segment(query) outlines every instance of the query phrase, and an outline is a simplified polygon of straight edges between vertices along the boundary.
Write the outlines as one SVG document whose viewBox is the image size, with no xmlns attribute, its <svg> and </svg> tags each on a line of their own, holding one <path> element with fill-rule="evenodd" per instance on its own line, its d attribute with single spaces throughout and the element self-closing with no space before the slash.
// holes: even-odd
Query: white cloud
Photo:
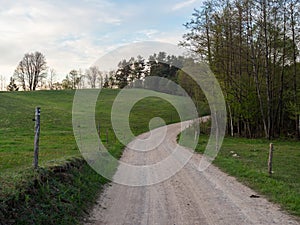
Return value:
<svg viewBox="0 0 300 225">
<path fill-rule="evenodd" d="M 170 0 L 163 1 L 155 0 L 151 2 L 134 0 L 130 1 L 104 0 L 36 0 L 26 1 L 18 0 L 12 1 L 0 0 L 1 7 L 0 10 L 0 75 L 5 75 L 8 80 L 13 73 L 18 63 L 26 52 L 39 51 L 45 54 L 49 67 L 54 68 L 61 77 L 66 75 L 71 69 L 86 68 L 93 64 L 98 58 L 111 50 L 123 45 L 140 41 L 162 41 L 177 44 L 185 29 L 179 29 L 182 23 L 186 22 L 183 13 L 170 13 L 170 9 L 174 3 Z M 189 0 L 174 5 L 173 10 L 178 10 L 184 7 L 191 6 L 194 0 Z M 154 5 L 158 6 L 156 10 L 148 10 Z"/>
<path fill-rule="evenodd" d="M 196 2 L 198 0 L 190 0 L 186 1 L 183 1 L 176 4 L 171 8 L 173 9 L 171 10 L 176 11 L 189 6 Z"/>
<path fill-rule="evenodd" d="M 141 30 L 136 33 L 143 35 L 144 36 L 149 39 L 154 38 L 152 37 L 160 31 L 153 29 L 143 29 L 145 30 Z"/>
<path fill-rule="evenodd" d="M 95 4 L 86 3 L 81 5 L 75 4 L 64 5 L 60 2 L 42 1 L 35 0 L 28 2 L 17 1 L 7 4 L 3 4 L 0 13 L 0 49 L 1 53 L 0 66 L 0 73 L 8 77 L 12 75 L 16 66 L 26 52 L 37 51 L 43 52 L 46 56 L 49 66 L 54 67 L 63 74 L 74 67 L 85 67 L 91 65 L 98 56 L 100 51 L 98 46 L 94 43 L 93 37 L 95 39 L 98 33 L 110 26 L 119 26 L 122 21 L 118 14 L 113 12 L 117 11 L 109 2 L 99 1 Z"/>
</svg>

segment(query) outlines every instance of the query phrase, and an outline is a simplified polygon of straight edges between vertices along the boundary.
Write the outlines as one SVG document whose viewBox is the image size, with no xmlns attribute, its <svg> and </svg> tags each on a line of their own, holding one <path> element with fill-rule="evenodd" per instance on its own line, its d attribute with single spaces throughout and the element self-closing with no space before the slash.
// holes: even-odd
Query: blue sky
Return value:
<svg viewBox="0 0 300 225">
<path fill-rule="evenodd" d="M 49 67 L 56 70 L 59 78 L 63 77 L 72 69 L 86 69 L 91 65 L 101 56 L 120 46 L 140 41 L 159 41 L 176 44 L 180 41 L 186 29 L 181 25 L 190 20 L 194 8 L 200 8 L 202 0 L 165 0 L 139 1 L 135 0 L 129 1 L 115 0 L 111 1 L 103 0 L 67 0 L 63 1 L 55 0 L 34 0 L 28 1 L 18 0 L 14 1 L 4 0 L 0 0 L 1 7 L 0 12 L 0 50 L 1 54 L 0 69 L 0 75 L 4 75 L 8 81 L 8 79 L 25 53 L 35 51 L 40 51 L 45 54 Z"/>
</svg>

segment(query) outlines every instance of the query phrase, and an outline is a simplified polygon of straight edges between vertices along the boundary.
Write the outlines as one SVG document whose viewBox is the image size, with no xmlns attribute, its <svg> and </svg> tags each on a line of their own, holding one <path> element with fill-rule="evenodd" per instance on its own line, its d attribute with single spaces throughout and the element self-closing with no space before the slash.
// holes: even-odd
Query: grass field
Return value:
<svg viewBox="0 0 300 225">
<path fill-rule="evenodd" d="M 40 151 L 39 162 L 41 166 L 59 163 L 67 158 L 80 156 L 73 134 L 72 121 L 72 104 L 75 91 L 40 91 L 38 92 L 16 92 L 12 93 L 6 92 L 0 93 L 0 169 L 1 173 L 0 178 L 4 175 L 21 171 L 32 166 L 33 157 L 34 123 L 33 122 L 35 107 L 40 105 L 41 109 L 41 124 Z M 179 121 L 178 114 L 172 105 L 166 101 L 156 97 L 147 97 L 136 104 L 131 111 L 129 118 L 131 128 L 134 134 L 139 134 L 148 130 L 148 124 L 151 118 L 156 117 L 161 117 L 167 124 L 173 122 Z M 105 144 L 111 149 L 116 145 L 121 143 L 116 143 L 110 120 L 111 107 L 116 96 L 120 92 L 117 90 L 109 90 L 103 89 L 99 96 L 96 108 L 96 123 L 100 123 L 101 137 L 102 142 L 106 143 L 106 131 L 108 131 L 109 143 Z M 175 100 L 184 102 L 184 97 L 174 97 Z M 131 91 L 132 96 L 137 95 L 136 90 Z M 116 157 L 120 156 L 120 152 L 114 153 Z M 121 104 L 127 104 L 126 102 Z"/>
<path fill-rule="evenodd" d="M 0 92 L 0 213 L 0 225 L 2 218 L 6 218 L 5 224 L 12 220 L 20 224 L 28 224 L 32 223 L 41 224 L 45 223 L 50 224 L 62 223 L 67 224 L 73 224 L 78 222 L 78 218 L 90 203 L 96 197 L 101 185 L 107 181 L 97 174 L 86 164 L 80 166 L 58 174 L 47 170 L 55 166 L 63 166 L 72 158 L 81 156 L 73 135 L 72 118 L 72 105 L 75 91 L 38 91 L 34 92 Z M 154 97 L 148 97 L 137 102 L 130 112 L 129 121 L 132 132 L 136 135 L 149 130 L 149 121 L 154 117 L 161 117 L 167 124 L 179 121 L 179 117 L 174 107 L 168 101 L 161 99 L 165 97 L 185 106 L 185 97 L 162 94 L 162 98 Z M 100 124 L 100 135 L 102 142 L 116 158 L 120 157 L 124 146 L 116 140 L 111 121 L 111 108 L 119 90 L 102 89 L 97 102 L 95 120 L 96 126 Z M 34 124 L 33 120 L 36 106 L 41 107 L 41 129 L 39 163 L 41 170 L 37 172 L 32 169 L 33 154 Z M 128 100 L 139 95 L 141 90 L 131 90 L 127 94 Z M 143 90 L 151 95 L 156 95 L 154 92 Z M 118 104 L 129 104 L 125 101 Z"/>
<path fill-rule="evenodd" d="M 72 124 L 72 104 L 75 91 L 39 91 L 37 92 L 28 92 L 0 93 L 0 209 L 2 200 L 9 198 L 20 191 L 20 184 L 24 183 L 25 178 L 33 178 L 37 175 L 32 172 L 34 125 L 33 119 L 35 107 L 40 106 L 42 111 L 41 116 L 40 161 L 41 167 L 47 168 L 54 165 L 64 165 L 69 158 L 81 156 L 74 138 Z M 275 202 L 280 203 L 285 209 L 300 217 L 300 142 L 290 141 L 274 141 L 274 159 L 273 166 L 274 174 L 270 178 L 267 173 L 267 163 L 269 142 L 265 140 L 253 140 L 238 138 L 225 138 L 221 151 L 214 163 L 222 169 Z M 31 216 L 41 223 L 52 217 L 50 224 L 55 224 L 62 215 L 70 215 L 64 220 L 66 224 L 74 224 L 77 220 L 72 217 L 80 214 L 77 210 L 84 210 L 85 204 L 82 203 L 87 199 L 92 199 L 97 193 L 98 185 L 107 182 L 86 165 L 79 169 L 71 169 L 71 180 L 62 173 L 63 178 L 56 174 L 50 174 L 46 183 L 38 185 L 36 192 L 26 194 L 24 199 L 18 200 L 25 204 L 23 208 L 26 216 L 22 217 L 25 222 L 19 224 L 26 224 Z M 129 120 L 132 131 L 136 135 L 148 130 L 149 121 L 154 117 L 162 117 L 167 124 L 179 121 L 178 113 L 169 102 L 156 97 L 148 97 L 135 104 L 129 116 Z M 112 127 L 110 115 L 113 102 L 120 90 L 102 90 L 97 103 L 96 109 L 95 122 L 100 125 L 101 140 L 116 158 L 121 156 L 123 145 L 116 140 Z M 208 139 L 206 135 L 200 137 L 197 151 L 202 152 Z M 46 212 L 52 212 L 49 206 L 58 205 L 57 214 L 45 216 Z M 34 208 L 38 201 L 41 211 L 25 211 Z M 184 97 L 176 96 L 173 101 L 184 102 Z M 134 97 L 138 93 L 133 89 L 128 98 Z M 106 143 L 106 131 L 110 142 Z M 202 110 L 204 115 L 208 110 Z M 78 175 L 79 171 L 84 175 Z M 74 208 L 74 204 L 80 207 Z M 58 194 L 56 190 L 61 190 Z"/>
<path fill-rule="evenodd" d="M 267 164 L 268 160 L 269 148 L 270 141 L 263 139 L 255 139 L 235 138 L 225 137 L 221 150 L 213 163 L 230 175 L 234 176 L 240 181 L 262 194 L 272 201 L 278 203 L 286 210 L 295 215 L 300 216 L 300 161 L 300 142 L 298 141 L 276 140 L 272 141 L 274 145 L 273 162 L 273 173 L 271 177 L 268 174 L 268 168 Z M 205 135 L 201 135 L 199 141 L 197 148 L 197 152 L 203 152 L 207 142 L 208 137 Z"/>
</svg>

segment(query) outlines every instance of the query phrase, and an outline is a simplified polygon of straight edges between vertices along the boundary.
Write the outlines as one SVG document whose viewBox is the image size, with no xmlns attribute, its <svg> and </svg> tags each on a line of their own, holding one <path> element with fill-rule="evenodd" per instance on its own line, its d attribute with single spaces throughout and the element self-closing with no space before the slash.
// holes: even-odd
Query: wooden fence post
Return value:
<svg viewBox="0 0 300 225">
<path fill-rule="evenodd" d="M 39 144 L 40 128 L 40 107 L 36 107 L 35 114 L 35 120 L 34 118 L 35 124 L 35 130 L 34 147 L 34 159 L 33 163 L 34 169 L 37 169 L 38 167 L 38 162 L 39 148 Z"/>
<path fill-rule="evenodd" d="M 273 145 L 274 144 L 270 143 L 269 153 L 268 164 L 268 172 L 271 177 L 272 173 L 272 166 L 273 152 L 274 148 L 273 150 Z"/>
</svg>

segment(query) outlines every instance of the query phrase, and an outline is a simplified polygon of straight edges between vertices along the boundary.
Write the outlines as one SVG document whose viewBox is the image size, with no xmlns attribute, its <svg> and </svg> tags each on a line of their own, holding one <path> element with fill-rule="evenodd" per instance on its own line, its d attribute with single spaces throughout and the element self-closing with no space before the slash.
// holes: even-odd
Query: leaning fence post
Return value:
<svg viewBox="0 0 300 225">
<path fill-rule="evenodd" d="M 37 169 L 38 167 L 38 161 L 39 147 L 39 143 L 40 127 L 40 107 L 36 107 L 35 114 L 35 120 L 34 118 L 35 124 L 35 130 L 34 147 L 34 159 L 33 163 L 34 169 Z"/>
<path fill-rule="evenodd" d="M 272 166 L 273 152 L 274 148 L 273 150 L 273 145 L 274 144 L 270 143 L 269 155 L 268 164 L 268 172 L 271 177 L 272 173 Z"/>
</svg>

